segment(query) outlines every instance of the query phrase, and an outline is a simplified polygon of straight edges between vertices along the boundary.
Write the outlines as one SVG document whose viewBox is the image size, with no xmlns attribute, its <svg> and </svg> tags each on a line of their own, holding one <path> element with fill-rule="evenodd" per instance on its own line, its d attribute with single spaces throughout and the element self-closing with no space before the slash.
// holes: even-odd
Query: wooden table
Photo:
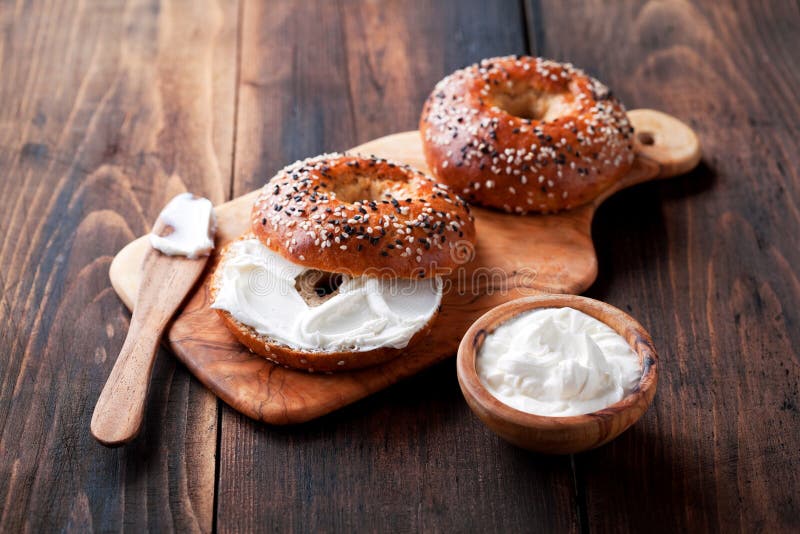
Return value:
<svg viewBox="0 0 800 534">
<path fill-rule="evenodd" d="M 800 527 L 800 160 L 800 31 L 800 9 L 796 2 L 701 1 L 438 1 L 113 1 L 52 2 L 0 2 L 0 325 L 0 531 L 248 531 L 252 530 L 493 531 L 797 531 Z M 164 202 L 184 187 L 220 202 L 258 187 L 286 162 L 415 127 L 424 98 L 442 75 L 485 56 L 524 52 L 572 61 L 608 83 L 630 108 L 654 107 L 676 115 L 696 129 L 704 146 L 705 162 L 691 175 L 622 192 L 603 206 L 594 225 L 601 275 L 587 295 L 626 309 L 649 329 L 662 357 L 656 402 L 639 424 L 606 447 L 570 458 L 531 455 L 501 442 L 471 415 L 458 389 L 453 360 L 331 416 L 297 427 L 274 428 L 251 422 L 218 401 L 164 350 L 157 361 L 143 433 L 131 446 L 109 451 L 87 433 L 92 409 L 127 331 L 129 315 L 110 287 L 107 274 L 111 258 L 126 242 L 146 231 Z"/>
</svg>

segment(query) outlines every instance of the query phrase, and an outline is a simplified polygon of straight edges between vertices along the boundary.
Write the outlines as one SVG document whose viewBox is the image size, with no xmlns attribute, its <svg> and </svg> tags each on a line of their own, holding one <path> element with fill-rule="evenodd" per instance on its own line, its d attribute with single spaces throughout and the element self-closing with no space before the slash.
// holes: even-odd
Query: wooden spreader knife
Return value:
<svg viewBox="0 0 800 534">
<path fill-rule="evenodd" d="M 141 284 L 137 295 L 128 333 L 116 362 L 97 402 L 91 421 L 91 434 L 102 444 L 111 447 L 119 446 L 132 440 L 138 433 L 142 424 L 146 397 L 154 363 L 160 340 L 168 324 L 204 270 L 209 256 L 204 256 L 194 259 L 179 255 L 167 255 L 150 247 L 143 260 Z M 163 212 L 154 225 L 153 232 L 161 236 L 167 235 L 174 229 L 162 220 Z"/>
</svg>

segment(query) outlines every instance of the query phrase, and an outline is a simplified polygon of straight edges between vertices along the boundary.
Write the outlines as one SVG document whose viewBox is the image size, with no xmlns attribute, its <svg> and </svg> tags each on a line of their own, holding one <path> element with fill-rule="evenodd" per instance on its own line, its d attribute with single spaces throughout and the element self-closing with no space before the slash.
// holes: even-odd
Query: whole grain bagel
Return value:
<svg viewBox="0 0 800 534">
<path fill-rule="evenodd" d="M 459 248 L 472 246 L 475 240 L 475 228 L 468 206 L 445 186 L 409 166 L 378 158 L 339 154 L 326 154 L 294 163 L 279 171 L 264 187 L 252 210 L 251 227 L 254 234 L 269 248 L 297 264 L 322 271 L 360 275 L 389 275 L 401 278 L 422 278 L 442 274 L 462 263 L 466 255 Z"/>
<path fill-rule="evenodd" d="M 520 214 L 530 212 L 548 213 L 571 208 L 590 202 L 628 172 L 634 160 L 632 137 L 633 130 L 622 105 L 603 84 L 570 65 L 533 57 L 509 56 L 487 59 L 449 75 L 438 83 L 424 106 L 420 121 L 420 129 L 426 161 L 434 175 L 469 202 Z"/>
</svg>

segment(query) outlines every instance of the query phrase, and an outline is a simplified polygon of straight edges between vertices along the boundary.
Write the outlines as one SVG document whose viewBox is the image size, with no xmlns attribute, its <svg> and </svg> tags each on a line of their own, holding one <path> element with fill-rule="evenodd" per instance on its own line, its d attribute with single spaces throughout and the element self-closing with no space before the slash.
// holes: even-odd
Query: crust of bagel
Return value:
<svg viewBox="0 0 800 534">
<path fill-rule="evenodd" d="M 433 175 L 471 203 L 515 213 L 550 213 L 579 206 L 591 201 L 627 174 L 633 163 L 632 129 L 623 106 L 602 83 L 570 65 L 532 57 L 507 56 L 489 59 L 453 73 L 439 82 L 425 103 L 419 124 L 426 160 Z M 529 102 L 544 101 L 549 107 L 558 98 L 556 117 L 524 118 L 505 111 L 499 103 L 503 98 L 524 98 Z"/>
<path fill-rule="evenodd" d="M 410 166 L 380 158 L 343 154 L 324 154 L 297 162 L 282 169 L 264 186 L 251 211 L 251 230 L 267 247 L 297 264 L 322 271 L 344 273 L 354 276 L 386 276 L 410 279 L 447 275 L 463 264 L 464 257 L 472 257 L 463 250 L 474 248 L 476 242 L 474 221 L 467 204 L 449 188 Z M 376 184 L 372 199 L 359 196 L 359 188 L 367 189 Z M 355 181 L 361 184 L 346 195 L 336 188 L 352 186 Z"/>
<path fill-rule="evenodd" d="M 235 336 L 238 341 L 252 352 L 274 363 L 285 367 L 312 373 L 317 372 L 330 373 L 357 370 L 381 364 L 396 358 L 426 336 L 431 329 L 439 313 L 438 308 L 430 319 L 410 340 L 406 347 L 399 349 L 388 347 L 377 348 L 369 351 L 332 352 L 324 351 L 308 351 L 291 347 L 258 333 L 255 329 L 237 320 L 226 310 L 214 309 L 230 332 Z M 211 303 L 215 300 L 219 285 L 218 274 L 228 252 L 230 243 L 220 250 L 216 264 L 208 282 L 208 286 Z M 238 239 L 245 239 L 255 237 L 248 233 Z"/>
</svg>

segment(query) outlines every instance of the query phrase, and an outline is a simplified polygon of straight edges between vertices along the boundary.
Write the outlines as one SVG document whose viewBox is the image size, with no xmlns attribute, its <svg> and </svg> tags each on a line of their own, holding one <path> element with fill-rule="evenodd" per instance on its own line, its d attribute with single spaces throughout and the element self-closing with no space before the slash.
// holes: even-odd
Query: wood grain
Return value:
<svg viewBox="0 0 800 534">
<path fill-rule="evenodd" d="M 576 458 L 576 480 L 585 488 L 578 496 L 584 523 L 601 531 L 760 531 L 787 532 L 800 530 L 800 414 L 798 401 L 800 329 L 796 302 L 800 301 L 797 267 L 800 261 L 800 153 L 797 136 L 800 66 L 790 53 L 800 47 L 800 8 L 794 2 L 624 2 L 611 5 L 604 2 L 544 1 L 527 4 L 534 52 L 583 65 L 609 83 L 628 106 L 655 106 L 690 123 L 700 136 L 707 164 L 684 179 L 646 185 L 615 196 L 598 211 L 594 226 L 601 274 L 588 295 L 627 310 L 650 331 L 661 358 L 659 393 L 653 407 L 635 427 L 607 446 Z M 565 40 L 565 32 L 583 37 Z"/>
<path fill-rule="evenodd" d="M 800 9 L 796 2 L 729 0 L 626 1 L 530 0 L 413 2 L 372 0 L 235 2 L 135 0 L 73 1 L 32 0 L 0 3 L 0 318 L 0 531 L 220 530 L 571 531 L 800 531 L 800 448 L 799 265 L 800 239 L 799 83 Z M 659 108 L 688 122 L 702 136 L 705 164 L 685 178 L 633 188 L 606 201 L 592 224 L 601 274 L 588 293 L 637 317 L 652 335 L 660 353 L 660 387 L 654 405 L 637 425 L 610 444 L 588 454 L 553 460 L 506 446 L 472 416 L 458 389 L 452 360 L 323 419 L 299 427 L 273 428 L 256 424 L 223 406 L 218 426 L 213 397 L 168 356 L 157 360 L 145 432 L 127 448 L 107 452 L 86 433 L 91 409 L 124 336 L 129 319 L 105 276 L 113 254 L 146 227 L 178 185 L 170 178 L 175 170 L 188 188 L 220 200 L 251 191 L 288 161 L 415 127 L 422 101 L 438 78 L 481 57 L 526 51 L 571 61 L 607 82 L 629 107 Z M 214 488 L 214 437 L 219 430 L 219 475 Z"/>
<path fill-rule="evenodd" d="M 163 350 L 156 364 L 144 431 L 129 447 L 112 451 L 100 446 L 88 433 L 91 412 L 128 329 L 129 315 L 109 286 L 107 275 L 112 256 L 131 238 L 146 232 L 162 206 L 174 194 L 187 188 L 220 202 L 228 195 L 231 173 L 236 56 L 237 6 L 206 1 L 81 3 L 33 1 L 0 3 L 0 236 L 0 267 L 2 290 L 0 356 L 0 532 L 101 531 L 212 531 L 217 412 L 217 401 Z"/>
</svg>

